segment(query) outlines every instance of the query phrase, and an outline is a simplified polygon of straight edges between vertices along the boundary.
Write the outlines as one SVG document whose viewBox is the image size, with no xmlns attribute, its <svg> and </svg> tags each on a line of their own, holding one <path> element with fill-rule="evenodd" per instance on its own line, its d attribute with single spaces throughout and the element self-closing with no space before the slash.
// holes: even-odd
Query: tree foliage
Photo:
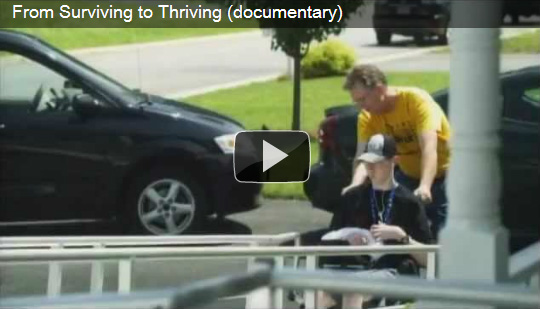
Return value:
<svg viewBox="0 0 540 309">
<path fill-rule="evenodd" d="M 309 6 L 312 10 L 337 9 L 339 5 L 343 14 L 341 20 L 337 23 L 337 15 L 333 22 L 329 22 L 329 18 L 319 19 L 288 19 L 282 18 L 266 19 L 262 18 L 258 20 L 260 28 L 269 29 L 273 29 L 272 44 L 272 49 L 277 50 L 281 50 L 291 57 L 303 57 L 307 52 L 312 41 L 325 41 L 329 35 L 338 35 L 346 25 L 346 23 L 351 14 L 355 13 L 359 7 L 363 5 L 363 0 L 254 0 L 226 0 L 221 2 L 225 2 L 227 6 L 233 5 L 236 7 L 242 6 L 243 8 L 252 10 L 259 9 L 307 9 Z"/>
<path fill-rule="evenodd" d="M 363 5 L 364 0 L 224 0 L 220 1 L 216 0 L 208 0 L 210 1 L 217 2 L 228 7 L 232 5 L 236 8 L 248 9 L 253 10 L 259 9 L 268 10 L 281 9 L 288 10 L 292 9 L 333 10 L 339 9 L 339 13 L 335 14 L 334 20 L 330 21 L 331 18 L 274 18 L 270 19 L 262 18 L 258 19 L 260 29 L 273 29 L 271 48 L 274 50 L 280 50 L 294 59 L 293 98 L 293 111 L 292 130 L 300 130 L 300 77 L 301 59 L 307 54 L 311 42 L 315 41 L 320 42 L 325 40 L 331 35 L 338 35 L 346 26 L 347 21 L 351 15 L 355 13 L 359 7 Z"/>
</svg>

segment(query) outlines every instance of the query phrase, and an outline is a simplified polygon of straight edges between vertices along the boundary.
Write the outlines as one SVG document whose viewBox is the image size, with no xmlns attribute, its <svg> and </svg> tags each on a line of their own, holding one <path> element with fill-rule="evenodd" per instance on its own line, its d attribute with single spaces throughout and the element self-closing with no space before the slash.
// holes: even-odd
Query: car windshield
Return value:
<svg viewBox="0 0 540 309">
<path fill-rule="evenodd" d="M 123 98 L 123 103 L 130 105 L 146 101 L 146 96 L 139 92 L 130 89 L 99 71 L 96 70 L 90 66 L 78 59 L 51 45 L 44 41 L 37 39 L 44 48 L 45 52 L 53 59 L 77 74 L 84 76 L 85 79 L 90 81 L 94 84 L 99 85 L 101 89 L 106 89 L 107 92 L 115 94 L 115 96 Z"/>
</svg>

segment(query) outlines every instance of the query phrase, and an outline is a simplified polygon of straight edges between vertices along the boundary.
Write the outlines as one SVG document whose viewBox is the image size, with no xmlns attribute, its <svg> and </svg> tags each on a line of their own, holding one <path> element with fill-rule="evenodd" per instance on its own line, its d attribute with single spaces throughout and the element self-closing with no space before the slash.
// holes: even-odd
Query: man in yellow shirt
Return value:
<svg viewBox="0 0 540 309">
<path fill-rule="evenodd" d="M 346 77 L 344 88 L 349 91 L 352 99 L 361 111 L 358 120 L 357 134 L 358 138 L 357 153 L 353 168 L 353 178 L 351 184 L 342 190 L 344 192 L 363 183 L 366 179 L 367 174 L 364 166 L 356 159 L 364 152 L 366 144 L 370 137 L 376 134 L 386 134 L 391 136 L 396 140 L 398 156 L 398 169 L 395 174 L 398 182 L 407 187 L 427 205 L 426 212 L 430 221 L 433 234 L 435 237 L 445 222 L 447 201 L 445 190 L 445 176 L 448 168 L 450 153 L 448 143 L 450 136 L 450 125 L 443 111 L 428 93 L 422 89 L 411 87 L 391 87 L 387 85 L 386 76 L 374 65 L 358 65 Z"/>
</svg>

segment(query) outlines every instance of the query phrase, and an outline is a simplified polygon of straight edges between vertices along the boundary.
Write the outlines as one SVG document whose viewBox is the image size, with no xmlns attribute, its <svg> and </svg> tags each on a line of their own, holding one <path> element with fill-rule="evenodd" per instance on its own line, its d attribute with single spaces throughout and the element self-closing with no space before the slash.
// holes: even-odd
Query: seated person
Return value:
<svg viewBox="0 0 540 309">
<path fill-rule="evenodd" d="M 331 229 L 336 230 L 346 227 L 354 227 L 369 230 L 374 239 L 383 244 L 428 244 L 433 241 L 424 207 L 411 191 L 396 182 L 393 175 L 396 158 L 396 147 L 394 139 L 389 136 L 379 134 L 370 137 L 366 150 L 359 158 L 366 166 L 369 182 L 348 191 L 343 197 L 343 203 L 332 219 Z M 375 269 L 385 269 L 395 273 L 405 273 L 414 274 L 416 271 L 409 271 L 416 265 L 426 265 L 426 254 L 417 254 L 401 255 L 384 255 L 373 262 L 370 268 Z M 343 308 L 362 308 L 362 295 L 350 295 L 343 298 Z M 368 238 L 358 233 L 350 233 L 345 238 L 351 245 L 368 245 Z M 332 307 L 335 303 L 327 293 L 319 293 L 319 305 L 323 308 Z M 374 271 L 366 271 L 363 275 L 372 276 Z"/>
</svg>

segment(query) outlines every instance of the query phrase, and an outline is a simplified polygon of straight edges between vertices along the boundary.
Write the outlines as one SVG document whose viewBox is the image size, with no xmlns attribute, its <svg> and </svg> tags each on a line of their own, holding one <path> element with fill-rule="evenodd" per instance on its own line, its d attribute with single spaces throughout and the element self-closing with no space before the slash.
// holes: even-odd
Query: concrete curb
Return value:
<svg viewBox="0 0 540 309">
<path fill-rule="evenodd" d="M 268 75 L 247 79 L 226 83 L 207 87 L 199 88 L 191 90 L 167 94 L 164 96 L 171 98 L 181 98 L 203 94 L 220 90 L 229 89 L 247 85 L 249 84 L 256 83 L 271 81 L 277 79 L 284 74 L 271 74 Z"/>
</svg>

